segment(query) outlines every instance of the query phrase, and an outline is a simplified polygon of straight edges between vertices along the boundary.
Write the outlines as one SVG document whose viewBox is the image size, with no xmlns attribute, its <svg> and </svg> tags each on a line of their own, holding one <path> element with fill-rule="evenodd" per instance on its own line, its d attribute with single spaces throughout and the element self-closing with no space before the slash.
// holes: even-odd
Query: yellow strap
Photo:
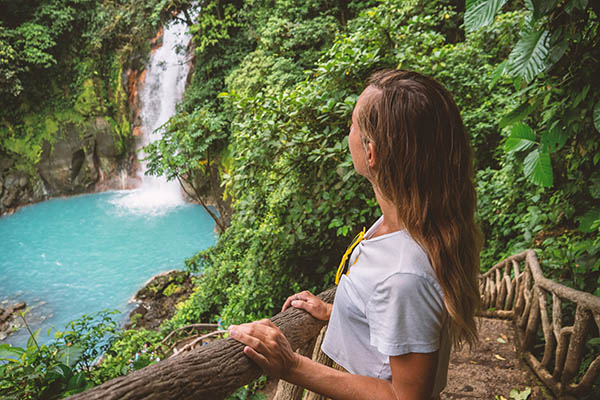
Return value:
<svg viewBox="0 0 600 400">
<path fill-rule="evenodd" d="M 341 278 L 344 269 L 344 265 L 355 247 L 363 240 L 365 232 L 365 227 L 363 227 L 362 231 L 357 235 L 352 243 L 348 248 L 342 257 L 342 258 L 336 273 L 335 284 L 337 285 Z M 346 272 L 347 275 L 349 271 L 349 267 Z"/>
</svg>

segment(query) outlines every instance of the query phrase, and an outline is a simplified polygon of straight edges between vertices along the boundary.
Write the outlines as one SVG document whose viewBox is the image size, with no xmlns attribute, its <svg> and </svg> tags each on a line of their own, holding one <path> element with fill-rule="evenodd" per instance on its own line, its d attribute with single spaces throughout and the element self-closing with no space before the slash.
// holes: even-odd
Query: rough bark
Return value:
<svg viewBox="0 0 600 400">
<path fill-rule="evenodd" d="M 295 385 L 284 380 L 280 378 L 274 400 L 302 400 L 304 389 L 303 387 Z M 316 336 L 311 340 L 304 345 L 297 351 L 299 355 L 310 357 L 312 356 L 314 347 L 317 340 Z"/>
<path fill-rule="evenodd" d="M 159 362 L 125 376 L 114 379 L 82 393 L 69 397 L 73 400 L 82 399 L 125 400 L 148 399 L 166 400 L 205 399 L 216 400 L 224 398 L 238 388 L 251 382 L 262 374 L 261 369 L 242 353 L 243 345 L 231 338 L 216 341 L 192 351 Z M 284 333 L 293 348 L 298 348 L 317 336 L 325 322 L 315 319 L 303 310 L 291 308 L 275 316 L 271 319 Z M 332 302 L 336 290 L 332 287 L 318 296 L 325 301 Z"/>
<path fill-rule="evenodd" d="M 321 350 L 321 346 L 323 342 L 325 335 L 327 327 L 325 325 L 322 329 L 317 339 L 313 353 L 312 358 L 315 362 L 331 367 L 333 365 L 333 361 Z M 308 390 L 305 396 L 305 400 L 325 400 L 328 398 L 325 396 Z"/>
</svg>

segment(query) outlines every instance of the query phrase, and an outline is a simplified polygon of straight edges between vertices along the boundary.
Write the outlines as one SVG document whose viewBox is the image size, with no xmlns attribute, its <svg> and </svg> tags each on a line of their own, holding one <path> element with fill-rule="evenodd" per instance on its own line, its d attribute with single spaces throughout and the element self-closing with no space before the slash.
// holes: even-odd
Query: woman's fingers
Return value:
<svg viewBox="0 0 600 400">
<path fill-rule="evenodd" d="M 266 357 L 259 353 L 251 347 L 249 346 L 245 346 L 243 350 L 244 354 L 246 354 L 248 357 L 259 365 L 259 367 L 265 371 L 268 369 L 268 361 Z"/>
<path fill-rule="evenodd" d="M 302 309 L 308 312 L 313 316 L 314 304 L 310 302 L 301 300 L 295 300 L 290 304 L 295 308 Z"/>
<path fill-rule="evenodd" d="M 237 326 L 231 326 L 229 330 L 230 336 L 242 343 L 255 349 L 260 350 L 264 338 L 264 334 L 253 328 L 246 325 L 250 324 L 245 324 Z"/>
<path fill-rule="evenodd" d="M 287 298 L 282 308 L 282 312 L 291 307 L 302 309 L 310 313 L 314 317 L 321 320 L 329 320 L 331 309 L 330 305 L 308 291 L 303 291 Z"/>
<path fill-rule="evenodd" d="M 292 301 L 294 301 L 295 300 L 297 295 L 295 294 L 296 295 L 289 296 L 284 303 L 282 307 L 281 313 L 288 309 L 291 305 Z"/>
<path fill-rule="evenodd" d="M 254 361 L 269 375 L 276 377 L 280 377 L 288 373 L 293 366 L 297 363 L 296 359 L 297 357 L 283 333 L 269 320 L 265 319 L 257 322 L 230 327 L 230 335 L 235 339 L 246 345 L 243 350 L 246 355 Z"/>
<path fill-rule="evenodd" d="M 304 292 L 300 292 L 288 297 L 282 307 L 282 312 L 283 312 L 291 306 L 292 306 L 296 307 L 293 303 L 295 301 L 309 301 L 312 299 L 319 299 L 309 291 L 302 291 Z"/>
<path fill-rule="evenodd" d="M 277 328 L 275 324 L 269 319 L 263 319 L 256 322 L 256 323 L 267 326 L 273 328 Z"/>
</svg>

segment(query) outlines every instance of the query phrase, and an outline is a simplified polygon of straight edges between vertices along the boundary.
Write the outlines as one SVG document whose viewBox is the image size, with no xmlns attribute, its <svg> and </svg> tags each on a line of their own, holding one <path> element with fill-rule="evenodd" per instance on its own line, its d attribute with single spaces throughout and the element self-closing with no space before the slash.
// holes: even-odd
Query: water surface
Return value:
<svg viewBox="0 0 600 400">
<path fill-rule="evenodd" d="M 85 314 L 108 308 L 121 310 L 123 314 L 117 317 L 122 321 L 132 307 L 127 301 L 149 278 L 162 271 L 184 268 L 184 259 L 213 244 L 216 238 L 213 221 L 201 206 L 189 204 L 153 209 L 128 208 L 123 200 L 133 192 L 107 192 L 102 194 L 85 195 L 62 199 L 55 199 L 23 208 L 13 215 L 0 218 L 0 301 L 2 306 L 22 300 L 32 307 L 29 318 L 33 329 L 42 328 L 42 342 L 49 327 L 63 328 L 66 323 Z M 23 329 L 4 341 L 22 346 L 26 340 L 26 333 Z"/>
</svg>

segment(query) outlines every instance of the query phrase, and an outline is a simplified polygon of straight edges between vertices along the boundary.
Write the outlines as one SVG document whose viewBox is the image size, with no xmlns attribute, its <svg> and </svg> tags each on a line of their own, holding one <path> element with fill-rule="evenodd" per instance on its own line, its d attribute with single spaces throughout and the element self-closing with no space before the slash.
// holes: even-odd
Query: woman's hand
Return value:
<svg viewBox="0 0 600 400">
<path fill-rule="evenodd" d="M 243 324 L 237 326 L 233 325 L 229 327 L 230 336 L 242 343 L 246 345 L 243 350 L 246 355 L 260 366 L 266 374 L 272 377 L 286 379 L 290 374 L 291 369 L 298 366 L 299 362 L 299 357 L 292 349 L 287 339 L 279 329 L 268 318 L 255 322 Z"/>
<path fill-rule="evenodd" d="M 303 291 L 287 298 L 282 308 L 282 312 L 289 308 L 290 306 L 296 308 L 303 309 L 319 320 L 327 321 L 330 317 L 332 308 L 332 304 L 327 303 L 322 300 L 308 291 Z"/>
</svg>

